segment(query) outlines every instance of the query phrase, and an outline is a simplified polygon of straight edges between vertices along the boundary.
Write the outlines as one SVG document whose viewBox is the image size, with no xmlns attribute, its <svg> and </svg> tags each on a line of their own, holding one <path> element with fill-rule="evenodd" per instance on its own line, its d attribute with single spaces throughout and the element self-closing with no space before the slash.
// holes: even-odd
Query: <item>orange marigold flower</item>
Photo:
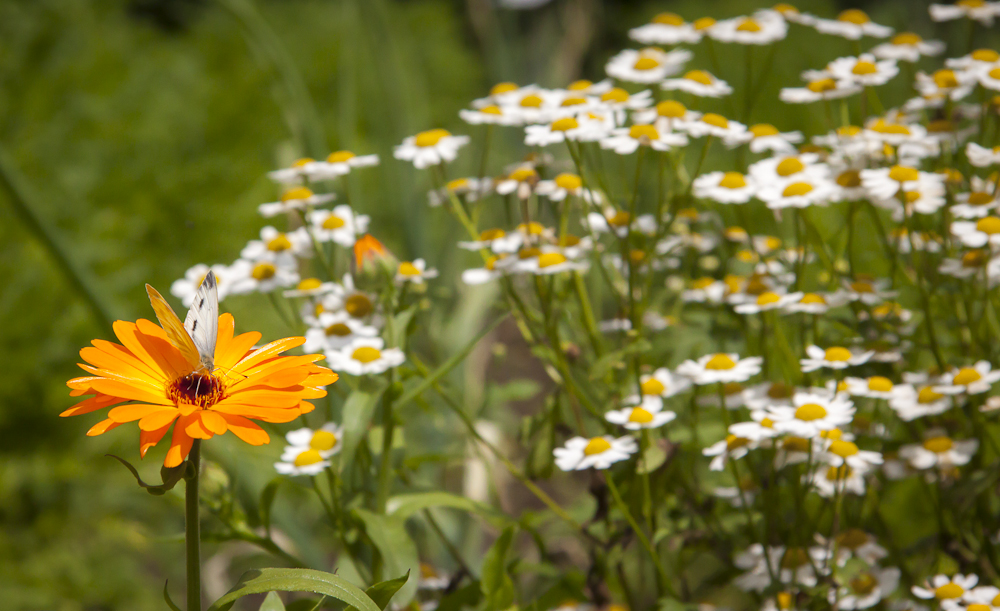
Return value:
<svg viewBox="0 0 1000 611">
<path fill-rule="evenodd" d="M 361 268 L 366 259 L 379 259 L 384 258 L 389 255 L 388 251 L 382 243 L 370 234 L 366 234 L 355 241 L 354 248 L 355 262 L 357 267 Z"/>
<path fill-rule="evenodd" d="M 64 417 L 85 414 L 110 407 L 107 418 L 92 427 L 86 435 L 96 436 L 129 422 L 138 421 L 140 432 L 140 455 L 144 456 L 173 427 L 171 442 L 164 464 L 167 468 L 178 466 L 187 457 L 194 439 L 207 439 L 230 431 L 245 442 L 255 446 L 269 443 L 269 435 L 251 420 L 275 423 L 289 422 L 315 408 L 308 400 L 326 396 L 324 387 L 339 379 L 336 373 L 315 364 L 324 355 L 278 356 L 283 352 L 303 344 L 303 337 L 285 338 L 254 349 L 262 334 L 255 332 L 234 335 L 234 317 L 228 313 L 220 315 L 213 370 L 196 369 L 170 341 L 162 327 L 148 320 L 114 322 L 113 329 L 121 344 L 100 340 L 81 350 L 80 355 L 87 364 L 78 365 L 91 375 L 70 380 L 71 396 L 88 397 L 59 415 Z"/>
</svg>

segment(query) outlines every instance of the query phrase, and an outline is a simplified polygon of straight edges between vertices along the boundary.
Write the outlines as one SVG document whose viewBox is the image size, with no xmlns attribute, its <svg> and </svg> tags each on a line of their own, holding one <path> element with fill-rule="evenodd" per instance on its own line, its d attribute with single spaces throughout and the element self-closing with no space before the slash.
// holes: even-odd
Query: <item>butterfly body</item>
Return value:
<svg viewBox="0 0 1000 611">
<path fill-rule="evenodd" d="M 203 384 L 213 385 L 212 381 L 207 383 L 204 378 L 213 378 L 215 349 L 218 333 L 218 290 L 214 272 L 209 271 L 199 288 L 183 323 L 160 293 L 147 283 L 146 290 L 155 313 L 171 344 L 178 349 L 191 368 L 183 377 L 190 378 L 193 385 L 192 391 L 195 396 L 201 396 Z"/>
</svg>

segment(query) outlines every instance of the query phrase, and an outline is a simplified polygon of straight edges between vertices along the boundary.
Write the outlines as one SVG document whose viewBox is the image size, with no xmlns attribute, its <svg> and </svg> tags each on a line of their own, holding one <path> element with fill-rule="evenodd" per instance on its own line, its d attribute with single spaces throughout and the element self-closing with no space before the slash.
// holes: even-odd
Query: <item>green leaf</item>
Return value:
<svg viewBox="0 0 1000 611">
<path fill-rule="evenodd" d="M 361 440 L 365 437 L 376 406 L 387 386 L 386 379 L 371 376 L 367 376 L 361 382 L 358 389 L 352 392 L 348 397 L 343 406 L 343 444 L 340 463 L 341 473 L 347 473 L 352 465 L 356 449 Z"/>
<path fill-rule="evenodd" d="M 503 530 L 500 536 L 485 554 L 483 561 L 481 581 L 481 589 L 486 599 L 487 611 L 504 611 L 514 603 L 514 583 L 507 570 L 507 557 L 513 542 L 516 526 L 510 525 Z"/>
<path fill-rule="evenodd" d="M 391 328 L 391 332 L 386 339 L 386 343 L 387 347 L 394 347 L 405 348 L 405 340 L 407 336 L 407 328 L 411 321 L 417 310 L 415 305 L 395 315 L 392 319 Z"/>
<path fill-rule="evenodd" d="M 601 378 L 613 368 L 622 363 L 629 356 L 646 352 L 652 349 L 651 343 L 643 339 L 638 339 L 619 350 L 607 353 L 597 360 L 591 368 L 590 377 L 591 380 L 596 380 Z"/>
<path fill-rule="evenodd" d="M 363 522 L 366 533 L 377 549 L 382 558 L 386 573 L 399 575 L 413 571 L 419 571 L 419 558 L 416 546 L 406 531 L 404 520 L 398 516 L 377 514 L 364 509 L 356 509 L 353 513 Z M 396 602 L 401 607 L 407 605 L 416 593 L 416 579 L 403 584 L 398 592 Z"/>
<path fill-rule="evenodd" d="M 147 484 L 141 478 L 136 468 L 123 458 L 110 454 L 104 455 L 116 459 L 128 469 L 135 478 L 139 486 L 145 489 L 152 495 L 159 496 L 174 488 L 177 483 L 186 475 L 188 465 L 187 461 L 173 468 L 161 467 L 161 474 L 162 484 Z"/>
<path fill-rule="evenodd" d="M 361 611 L 381 611 L 377 605 L 359 588 L 337 575 L 309 569 L 288 569 L 266 568 L 248 571 L 242 575 L 238 583 L 225 595 L 210 606 L 207 611 L 228 611 L 236 601 L 245 596 L 275 591 L 298 592 L 311 592 L 325 595 L 350 605 Z"/>
<path fill-rule="evenodd" d="M 485 328 L 459 351 L 432 372 L 416 386 L 412 388 L 397 399 L 395 406 L 398 408 L 403 406 L 430 388 L 443 377 L 464 360 L 480 340 L 498 326 L 507 317 L 505 315 L 499 317 L 491 324 Z"/>
<path fill-rule="evenodd" d="M 169 608 L 173 611 L 182 611 L 172 600 L 169 594 L 168 587 L 169 580 L 167 580 L 164 585 L 163 594 L 164 599 Z"/>
<path fill-rule="evenodd" d="M 479 580 L 462 587 L 451 593 L 443 596 L 438 606 L 437 611 L 461 611 L 464 609 L 477 607 L 482 599 L 483 595 Z"/>
<path fill-rule="evenodd" d="M 286 611 L 317 611 L 326 599 L 325 596 L 318 599 L 305 598 L 292 601 L 286 607 Z"/>
<path fill-rule="evenodd" d="M 269 592 L 259 609 L 259 611 L 286 611 L 286 608 L 276 591 Z"/>
<path fill-rule="evenodd" d="M 410 575 L 410 570 L 404 575 L 394 579 L 388 580 L 375 584 L 368 588 L 365 592 L 383 611 L 388 605 L 392 598 L 401 587 L 406 584 Z"/>
<path fill-rule="evenodd" d="M 642 458 L 637 467 L 637 473 L 642 474 L 647 473 L 651 473 L 661 466 L 665 461 L 667 457 L 666 451 L 659 444 L 651 443 L 642 454 Z"/>
<path fill-rule="evenodd" d="M 265 486 L 260 496 L 259 507 L 259 511 L 262 525 L 267 532 L 270 532 L 271 522 L 271 510 L 276 497 L 278 488 L 284 480 L 283 478 L 275 478 Z"/>
<path fill-rule="evenodd" d="M 452 493 L 441 491 L 400 494 L 390 498 L 387 504 L 387 513 L 405 520 L 421 510 L 433 507 L 446 507 L 468 512 L 478 515 L 496 525 L 501 526 L 509 522 L 509 518 L 490 506 Z"/>
</svg>

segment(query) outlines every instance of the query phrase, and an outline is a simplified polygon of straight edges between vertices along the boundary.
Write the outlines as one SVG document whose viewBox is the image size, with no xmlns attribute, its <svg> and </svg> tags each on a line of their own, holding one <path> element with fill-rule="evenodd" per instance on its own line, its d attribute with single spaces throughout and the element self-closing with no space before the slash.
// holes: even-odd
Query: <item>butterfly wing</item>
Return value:
<svg viewBox="0 0 1000 611">
<path fill-rule="evenodd" d="M 146 290 L 155 313 L 171 344 L 179 350 L 193 371 L 199 367 L 201 361 L 198 349 L 184 326 L 171 307 L 158 291 L 150 285 L 146 283 Z"/>
<path fill-rule="evenodd" d="M 199 288 L 192 303 L 185 320 L 184 326 L 197 351 L 199 364 L 210 372 L 214 369 L 214 356 L 218 333 L 218 295 L 217 282 L 214 272 L 209 271 Z"/>
</svg>

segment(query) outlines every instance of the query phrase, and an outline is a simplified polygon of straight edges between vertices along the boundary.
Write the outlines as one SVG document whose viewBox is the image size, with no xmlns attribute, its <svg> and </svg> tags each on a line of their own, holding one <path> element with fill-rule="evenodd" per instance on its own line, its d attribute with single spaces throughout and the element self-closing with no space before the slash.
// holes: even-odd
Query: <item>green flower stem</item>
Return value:
<svg viewBox="0 0 1000 611">
<path fill-rule="evenodd" d="M 628 522 L 630 526 L 648 553 L 656 568 L 659 577 L 658 582 L 660 590 L 666 590 L 673 598 L 678 599 L 680 598 L 663 566 L 658 554 L 645 534 L 637 523 L 623 500 L 613 479 L 609 473 L 605 478 L 609 489 L 616 504 Z"/>
<path fill-rule="evenodd" d="M 201 611 L 200 541 L 199 494 L 200 449 L 201 439 L 194 439 L 188 457 L 188 472 L 186 477 L 185 498 L 185 528 L 187 611 Z"/>
</svg>

